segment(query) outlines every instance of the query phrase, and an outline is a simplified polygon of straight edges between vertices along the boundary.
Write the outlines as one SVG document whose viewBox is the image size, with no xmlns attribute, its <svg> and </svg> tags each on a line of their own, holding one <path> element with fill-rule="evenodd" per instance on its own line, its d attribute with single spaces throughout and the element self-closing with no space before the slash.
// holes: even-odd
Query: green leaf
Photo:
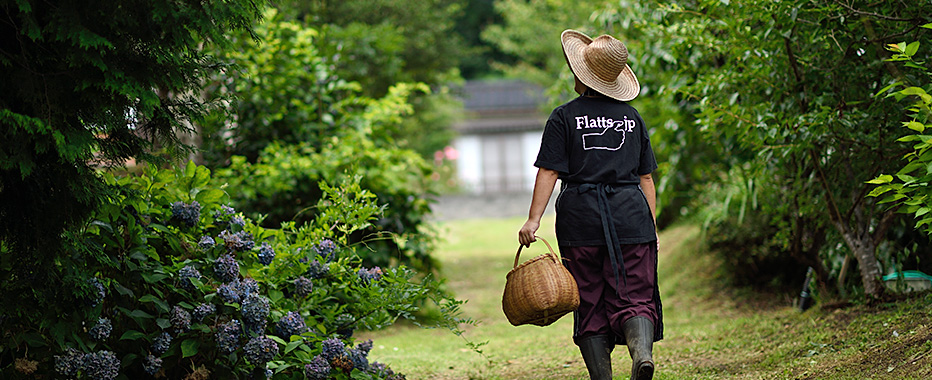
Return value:
<svg viewBox="0 0 932 380">
<path fill-rule="evenodd" d="M 906 195 L 900 194 L 894 194 L 892 195 L 887 197 L 878 202 L 880 204 L 893 202 L 906 198 Z"/>
<path fill-rule="evenodd" d="M 878 186 L 878 187 L 872 190 L 868 195 L 870 197 L 876 197 L 885 193 L 893 189 L 889 186 Z"/>
<path fill-rule="evenodd" d="M 168 312 L 170 309 L 169 305 L 164 301 L 150 294 L 140 297 L 139 300 L 141 302 L 150 302 L 155 303 L 162 312 Z"/>
<path fill-rule="evenodd" d="M 267 335 L 267 337 L 279 344 L 285 345 L 287 344 L 284 340 L 277 336 L 273 335 Z"/>
<path fill-rule="evenodd" d="M 284 350 L 284 354 L 286 354 L 292 351 L 304 343 L 303 340 L 296 340 L 287 344 Z"/>
<path fill-rule="evenodd" d="M 889 183 L 895 178 L 891 175 L 883 174 L 874 179 L 867 181 L 867 183 L 872 184 L 882 184 Z"/>
<path fill-rule="evenodd" d="M 224 190 L 217 189 L 207 189 L 201 191 L 197 193 L 195 200 L 199 202 L 201 205 L 214 204 L 219 203 L 223 198 L 225 194 Z"/>
<path fill-rule="evenodd" d="M 922 216 L 932 211 L 929 207 L 921 207 L 916 211 L 915 216 L 918 217 Z"/>
<path fill-rule="evenodd" d="M 182 358 L 184 358 L 196 355 L 198 352 L 199 342 L 195 339 L 185 339 L 181 344 Z"/>
<path fill-rule="evenodd" d="M 921 133 L 923 132 L 925 128 L 925 124 L 915 121 L 912 121 L 908 122 L 904 122 L 903 125 L 910 129 L 918 132 Z"/>
<path fill-rule="evenodd" d="M 192 188 L 202 188 L 206 186 L 209 182 L 210 178 L 210 173 L 209 169 L 203 166 L 197 166 L 195 170 L 194 177 L 192 183 Z"/>
<path fill-rule="evenodd" d="M 921 26 L 923 28 L 932 29 L 932 23 L 927 23 L 929 24 L 925 24 Z"/>
<path fill-rule="evenodd" d="M 156 320 L 156 324 L 160 327 L 164 329 L 167 329 L 171 327 L 171 323 L 169 319 L 165 318 L 159 318 Z"/>
<path fill-rule="evenodd" d="M 912 57 L 918 51 L 919 45 L 919 41 L 915 41 L 913 42 L 908 44 L 904 50 L 904 54 L 910 57 Z"/>
<path fill-rule="evenodd" d="M 129 330 L 125 332 L 120 336 L 119 340 L 133 340 L 142 339 L 146 337 L 147 336 L 143 333 L 135 330 Z"/>
</svg>

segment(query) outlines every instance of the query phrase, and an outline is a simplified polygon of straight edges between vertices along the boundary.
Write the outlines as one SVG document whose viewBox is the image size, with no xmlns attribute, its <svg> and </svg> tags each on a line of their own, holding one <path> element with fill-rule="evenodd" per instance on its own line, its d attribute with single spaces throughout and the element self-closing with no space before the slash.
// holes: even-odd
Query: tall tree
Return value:
<svg viewBox="0 0 932 380">
<path fill-rule="evenodd" d="M 42 252 L 45 257 L 53 255 L 63 228 L 82 220 L 105 195 L 106 187 L 94 172 L 100 166 L 121 165 L 128 159 L 154 160 L 150 147 L 170 152 L 183 150 L 175 132 L 186 129 L 186 121 L 202 114 L 205 105 L 192 96 L 209 73 L 218 69 L 217 63 L 204 53 L 203 44 L 225 44 L 228 30 L 247 29 L 260 17 L 260 0 L 205 1 L 197 0 L 114 1 L 90 0 L 19 0 L 0 3 L 0 134 L 5 142 L 0 150 L 0 248 L 16 253 L 22 263 L 43 264 L 25 253 Z M 4 270 L 10 269 L 11 261 L 4 261 Z"/>
</svg>

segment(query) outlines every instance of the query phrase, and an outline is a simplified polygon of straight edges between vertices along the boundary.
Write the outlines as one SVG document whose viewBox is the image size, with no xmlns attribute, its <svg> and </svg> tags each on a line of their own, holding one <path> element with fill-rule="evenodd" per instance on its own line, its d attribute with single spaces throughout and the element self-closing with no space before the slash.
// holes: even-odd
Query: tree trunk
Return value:
<svg viewBox="0 0 932 380">
<path fill-rule="evenodd" d="M 866 295 L 871 298 L 877 299 L 882 297 L 884 289 L 881 280 L 881 271 L 875 255 L 877 247 L 873 237 L 868 234 L 855 234 L 852 230 L 840 229 L 845 241 L 858 263 L 859 270 Z"/>
</svg>

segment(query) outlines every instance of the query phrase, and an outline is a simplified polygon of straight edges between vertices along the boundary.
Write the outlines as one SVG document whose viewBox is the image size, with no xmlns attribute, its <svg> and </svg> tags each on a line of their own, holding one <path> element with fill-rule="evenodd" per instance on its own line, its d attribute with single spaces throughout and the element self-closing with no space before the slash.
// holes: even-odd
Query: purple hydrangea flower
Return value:
<svg viewBox="0 0 932 380">
<path fill-rule="evenodd" d="M 243 299 L 250 295 L 258 295 L 259 291 L 259 284 L 253 279 L 247 277 L 235 282 L 235 286 L 240 298 Z"/>
<path fill-rule="evenodd" d="M 238 303 L 241 299 L 238 287 L 239 283 L 235 281 L 230 283 L 220 285 L 217 290 L 217 294 L 224 302 L 229 303 Z"/>
<path fill-rule="evenodd" d="M 305 297 L 311 294 L 313 288 L 313 284 L 311 280 L 307 277 L 299 276 L 294 281 L 295 290 L 294 294 L 298 297 Z"/>
<path fill-rule="evenodd" d="M 55 372 L 65 378 L 74 378 L 78 376 L 79 371 L 83 369 L 84 359 L 85 354 L 73 348 L 68 348 L 63 355 L 54 355 L 54 368 Z"/>
<path fill-rule="evenodd" d="M 106 296 L 106 291 L 104 287 L 100 281 L 96 278 L 90 278 L 87 282 L 93 290 L 93 294 L 91 299 L 89 301 L 91 307 L 95 307 L 103 301 Z"/>
<path fill-rule="evenodd" d="M 328 262 L 332 259 L 332 255 L 338 246 L 330 239 L 325 239 L 319 244 L 314 246 L 313 249 L 317 254 L 327 262 Z"/>
<path fill-rule="evenodd" d="M 293 335 L 299 335 L 308 330 L 304 319 L 297 311 L 290 311 L 283 316 L 276 325 L 276 334 L 283 339 L 287 341 Z"/>
<path fill-rule="evenodd" d="M 322 351 L 321 356 L 329 361 L 339 356 L 342 356 L 346 354 L 345 348 L 345 344 L 341 340 L 337 338 L 330 338 L 322 341 Z"/>
<path fill-rule="evenodd" d="M 189 204 L 178 201 L 172 204 L 172 218 L 177 219 L 189 226 L 195 226 L 199 222 L 201 206 L 196 200 Z"/>
<path fill-rule="evenodd" d="M 215 219 L 222 219 L 230 216 L 235 214 L 236 213 L 235 209 L 227 205 L 222 205 L 219 210 L 215 211 L 213 215 Z"/>
<path fill-rule="evenodd" d="M 260 247 L 257 256 L 260 263 L 264 265 L 269 265 L 275 257 L 275 253 L 271 245 L 267 242 L 263 242 Z"/>
<path fill-rule="evenodd" d="M 150 375 L 155 375 L 161 368 L 163 362 L 161 358 L 155 356 L 150 354 L 143 361 L 143 367 L 146 373 Z"/>
<path fill-rule="evenodd" d="M 180 284 L 181 287 L 190 291 L 192 291 L 196 289 L 193 282 L 189 279 L 196 279 L 200 280 L 202 276 L 199 272 L 193 265 L 187 265 L 178 272 Z"/>
<path fill-rule="evenodd" d="M 111 380 L 117 377 L 119 373 L 120 361 L 113 352 L 104 350 L 85 355 L 84 360 L 84 372 L 87 377 L 93 380 Z"/>
<path fill-rule="evenodd" d="M 215 340 L 220 351 L 227 354 L 233 353 L 239 346 L 239 341 L 242 334 L 241 325 L 239 321 L 234 319 L 219 326 L 215 335 Z"/>
<path fill-rule="evenodd" d="M 360 343 L 357 345 L 357 349 L 362 352 L 366 355 L 370 352 L 373 347 L 373 341 L 370 339 Z"/>
<path fill-rule="evenodd" d="M 91 338 L 97 341 L 103 341 L 107 339 L 110 335 L 112 330 L 112 325 L 110 320 L 106 318 L 99 318 L 96 324 L 89 330 L 89 334 Z"/>
<path fill-rule="evenodd" d="M 347 355 L 353 363 L 354 368 L 358 369 L 362 371 L 367 371 L 369 367 L 369 363 L 367 357 L 367 352 L 357 349 L 347 349 Z"/>
<path fill-rule="evenodd" d="M 257 295 L 250 295 L 243 300 L 241 312 L 243 321 L 247 330 L 254 333 L 260 333 L 265 327 L 266 321 L 270 313 L 270 305 L 269 300 L 265 297 Z"/>
<path fill-rule="evenodd" d="M 309 268 L 307 272 L 307 276 L 313 279 L 318 279 L 322 278 L 328 274 L 329 268 L 326 264 L 321 264 L 316 258 L 309 263 Z"/>
<path fill-rule="evenodd" d="M 232 233 L 228 230 L 225 230 L 220 233 L 219 238 L 223 240 L 226 247 L 233 252 L 243 252 L 251 250 L 255 244 L 252 235 L 247 232 L 243 231 Z"/>
<path fill-rule="evenodd" d="M 378 266 L 370 269 L 360 268 L 357 274 L 360 279 L 366 284 L 380 280 L 382 276 L 382 271 Z"/>
<path fill-rule="evenodd" d="M 231 282 L 238 278 L 239 272 L 239 265 L 233 257 L 229 254 L 224 254 L 217 258 L 214 264 L 214 270 L 215 274 L 220 281 L 226 283 Z"/>
<path fill-rule="evenodd" d="M 172 325 L 177 333 L 182 333 L 187 331 L 190 329 L 191 321 L 191 315 L 188 311 L 183 308 L 179 306 L 175 306 L 171 311 L 170 316 L 170 321 Z"/>
<path fill-rule="evenodd" d="M 167 332 L 163 332 L 154 339 L 151 348 L 152 352 L 159 356 L 167 352 L 170 346 L 172 340 L 172 336 Z"/>
<path fill-rule="evenodd" d="M 270 361 L 279 353 L 279 347 L 274 341 L 263 335 L 259 335 L 250 339 L 244 347 L 245 357 L 250 363 L 256 366 L 261 366 Z"/>
<path fill-rule="evenodd" d="M 200 238 L 200 239 L 198 243 L 198 247 L 202 249 L 209 249 L 213 247 L 216 243 L 214 239 L 209 236 L 205 235 Z"/>
<path fill-rule="evenodd" d="M 201 303 L 193 310 L 192 316 L 195 321 L 201 321 L 208 316 L 215 313 L 216 309 L 213 304 L 205 303 Z"/>
<path fill-rule="evenodd" d="M 331 367 L 328 360 L 319 355 L 314 357 L 310 363 L 305 365 L 304 373 L 308 380 L 326 380 L 330 378 Z"/>
</svg>

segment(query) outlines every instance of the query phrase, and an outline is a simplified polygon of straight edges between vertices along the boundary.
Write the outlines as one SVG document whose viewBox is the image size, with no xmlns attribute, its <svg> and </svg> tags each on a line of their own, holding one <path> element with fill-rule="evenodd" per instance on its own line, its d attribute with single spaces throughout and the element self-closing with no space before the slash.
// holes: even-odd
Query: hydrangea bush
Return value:
<svg viewBox="0 0 932 380">
<path fill-rule="evenodd" d="M 73 252 L 63 255 L 62 277 L 78 284 L 71 295 L 60 300 L 71 308 L 70 314 L 38 316 L 0 316 L 3 332 L 2 355 L 35 364 L 35 372 L 49 377 L 103 380 L 159 378 L 180 379 L 216 378 L 225 379 L 404 379 L 387 366 L 367 359 L 373 342 L 355 342 L 354 330 L 382 328 L 401 318 L 412 318 L 421 304 L 434 303 L 441 311 L 437 324 L 459 333 L 457 325 L 473 322 L 459 318 L 459 302 L 441 291 L 439 282 L 404 267 L 363 267 L 355 245 L 348 245 L 348 235 L 368 226 L 381 210 L 372 194 L 360 188 L 358 177 L 333 187 L 321 183 L 325 196 L 319 201 L 315 220 L 300 226 L 288 221 L 276 229 L 263 228 L 227 205 L 227 189 L 210 187 L 210 170 L 191 164 L 176 170 L 147 169 L 143 174 L 123 177 L 103 175 L 110 185 L 122 189 L 122 195 L 96 213 L 94 220 L 68 237 L 76 244 Z M 25 376 L 4 361 L 0 377 Z"/>
</svg>

